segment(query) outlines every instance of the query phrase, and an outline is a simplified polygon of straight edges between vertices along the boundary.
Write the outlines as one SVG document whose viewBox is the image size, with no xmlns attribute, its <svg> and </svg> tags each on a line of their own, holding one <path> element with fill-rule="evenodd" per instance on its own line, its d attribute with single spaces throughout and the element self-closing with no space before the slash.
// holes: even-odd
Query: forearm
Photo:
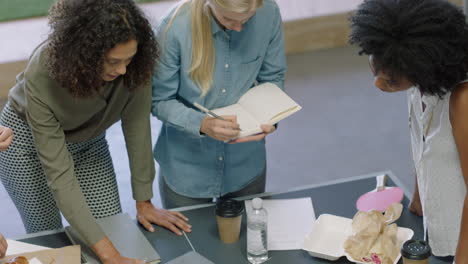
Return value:
<svg viewBox="0 0 468 264">
<path fill-rule="evenodd" d="M 121 123 L 125 141 L 130 167 L 133 198 L 138 201 L 151 199 L 153 195 L 152 187 L 155 175 L 155 170 L 154 161 L 152 153 L 151 130 L 150 120 L 151 104 L 151 91 L 150 87 L 142 87 L 142 90 L 135 92 L 122 113 Z"/>
<path fill-rule="evenodd" d="M 110 259 L 114 258 L 119 255 L 119 253 L 110 240 L 106 237 L 105 237 L 90 247 L 92 248 L 92 249 L 100 259 L 103 263 Z"/>
<path fill-rule="evenodd" d="M 45 174 L 48 186 L 54 197 L 57 206 L 65 218 L 76 231 L 80 234 L 87 245 L 92 245 L 104 237 L 104 233 L 96 222 L 87 203 L 75 173 L 75 168 L 73 159 L 66 146 L 64 136 L 55 134 L 43 135 L 46 133 L 38 133 L 34 133 L 35 139 L 35 143 L 39 159 Z"/>
<path fill-rule="evenodd" d="M 48 186 L 54 197 L 57 206 L 65 218 L 76 231 L 80 234 L 87 245 L 92 245 L 104 237 L 104 234 L 91 212 L 81 188 L 75 173 L 75 166 L 72 156 L 68 151 L 65 142 L 64 136 L 50 135 L 46 136 L 42 133 L 35 133 L 35 142 L 38 155 L 45 174 Z"/>
<path fill-rule="evenodd" d="M 460 231 L 459 240 L 458 244 L 455 258 L 455 262 L 460 264 L 464 263 L 468 263 L 468 196 L 466 196 L 465 199 L 463 209 Z"/>
<path fill-rule="evenodd" d="M 152 188 L 155 176 L 155 169 L 152 151 L 151 134 L 149 120 L 149 114 L 147 121 L 143 120 L 140 122 L 122 122 L 122 126 L 126 143 L 131 173 L 131 181 L 133 196 L 135 200 L 139 201 L 150 200 L 153 196 Z"/>
<path fill-rule="evenodd" d="M 200 129 L 202 122 L 202 120 L 206 117 L 205 114 L 188 107 L 181 102 L 176 99 L 171 99 L 167 100 L 162 100 L 155 102 L 153 100 L 153 109 L 152 113 L 160 120 L 173 127 L 181 131 L 186 132 L 195 137 L 200 136 Z"/>
<path fill-rule="evenodd" d="M 87 204 L 84 196 L 77 181 L 69 185 L 63 185 L 58 190 L 56 186 L 51 186 L 58 207 L 71 226 L 78 232 L 87 245 L 92 245 L 103 238 L 105 236 L 100 226 L 98 225 Z"/>
</svg>

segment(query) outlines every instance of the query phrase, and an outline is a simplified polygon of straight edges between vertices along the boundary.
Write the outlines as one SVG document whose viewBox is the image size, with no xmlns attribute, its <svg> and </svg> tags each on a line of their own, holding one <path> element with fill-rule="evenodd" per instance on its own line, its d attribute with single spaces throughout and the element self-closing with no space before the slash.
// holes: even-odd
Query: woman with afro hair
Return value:
<svg viewBox="0 0 468 264">
<path fill-rule="evenodd" d="M 410 205 L 410 210 L 419 215 L 423 215 L 425 236 L 428 240 L 435 256 L 455 256 L 455 263 L 468 263 L 468 200 L 466 191 L 468 180 L 468 29 L 461 9 L 444 0 L 366 0 L 359 7 L 357 11 L 351 18 L 351 28 L 350 43 L 360 46 L 360 54 L 368 55 L 370 67 L 375 77 L 374 85 L 385 92 L 407 91 L 409 107 L 409 122 L 411 134 L 412 153 L 416 171 L 416 182 L 414 195 Z"/>
<path fill-rule="evenodd" d="M 94 219 L 121 213 L 121 208 L 114 170 L 105 135 L 106 129 L 121 119 L 130 165 L 133 197 L 136 201 L 137 219 L 148 231 L 154 231 L 152 223 L 161 225 L 179 234 L 180 230 L 191 231 L 183 214 L 155 208 L 151 202 L 155 170 L 152 156 L 150 124 L 151 96 L 150 81 L 158 54 L 158 46 L 150 24 L 133 0 L 58 0 L 49 11 L 49 23 L 51 30 L 47 39 L 34 50 L 24 71 L 17 76 L 17 83 L 10 91 L 9 98 L 0 118 L 0 125 L 11 128 L 15 133 L 12 143 L 7 150 L 0 153 L 0 179 L 18 209 L 27 233 L 62 228 L 60 211 L 104 263 L 143 263 L 143 261 L 121 256 Z"/>
</svg>

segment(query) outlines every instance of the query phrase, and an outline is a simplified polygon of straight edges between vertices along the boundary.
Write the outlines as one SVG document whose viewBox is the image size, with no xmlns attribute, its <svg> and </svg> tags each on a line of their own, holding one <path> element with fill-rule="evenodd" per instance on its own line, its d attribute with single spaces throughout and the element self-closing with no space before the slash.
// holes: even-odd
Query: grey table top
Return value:
<svg viewBox="0 0 468 264">
<path fill-rule="evenodd" d="M 216 222 L 213 205 L 202 205 L 193 207 L 179 208 L 189 218 L 194 230 L 187 235 L 188 240 L 183 236 L 178 236 L 163 228 L 157 228 L 155 233 L 147 232 L 140 227 L 146 237 L 158 251 L 164 263 L 191 250 L 193 245 L 195 250 L 215 263 L 234 264 L 249 263 L 246 259 L 246 220 L 244 215 L 242 223 L 240 240 L 232 244 L 222 244 L 218 238 Z M 352 218 L 356 211 L 355 203 L 360 195 L 375 188 L 375 176 L 385 173 L 388 177 L 387 185 L 401 186 L 401 182 L 389 171 L 348 178 L 341 181 L 336 181 L 318 185 L 306 186 L 280 193 L 267 193 L 259 196 L 269 199 L 284 199 L 308 197 L 312 198 L 314 208 L 316 216 L 326 213 Z M 289 251 L 269 251 L 270 260 L 266 264 L 287 263 L 332 263 L 326 260 L 313 257 L 303 250 L 291 250 Z M 51 247 L 62 247 L 71 244 L 62 230 L 58 230 L 27 235 L 17 239 L 24 242 Z M 414 237 L 421 239 L 423 235 L 423 229 L 422 218 L 411 214 L 407 209 L 409 191 L 405 189 L 405 196 L 403 203 L 405 207 L 401 217 L 397 222 L 398 226 L 410 228 L 415 232 Z M 452 263 L 452 258 L 438 258 L 432 257 L 431 263 Z M 345 257 L 333 262 L 334 263 L 349 263 Z M 252 197 L 242 197 L 247 199 Z"/>
</svg>

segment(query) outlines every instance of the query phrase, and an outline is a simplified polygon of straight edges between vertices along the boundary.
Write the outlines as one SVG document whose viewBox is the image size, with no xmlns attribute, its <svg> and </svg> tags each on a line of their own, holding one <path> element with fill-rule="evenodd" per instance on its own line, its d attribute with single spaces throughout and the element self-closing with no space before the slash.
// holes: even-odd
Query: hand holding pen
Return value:
<svg viewBox="0 0 468 264">
<path fill-rule="evenodd" d="M 225 142 L 237 137 L 239 135 L 240 129 L 236 116 L 219 116 L 202 106 L 197 103 L 194 103 L 195 107 L 196 107 L 211 117 L 205 117 L 202 122 L 200 129 L 201 132 L 217 140 L 223 141 Z"/>
</svg>

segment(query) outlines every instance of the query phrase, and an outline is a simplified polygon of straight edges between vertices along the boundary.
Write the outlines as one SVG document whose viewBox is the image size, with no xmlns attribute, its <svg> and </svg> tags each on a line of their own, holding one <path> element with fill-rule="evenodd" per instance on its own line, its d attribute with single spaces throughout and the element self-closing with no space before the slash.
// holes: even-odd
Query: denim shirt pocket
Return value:
<svg viewBox="0 0 468 264">
<path fill-rule="evenodd" d="M 262 56 L 258 56 L 253 60 L 251 60 L 247 62 L 241 62 L 239 66 L 240 68 L 239 72 L 240 76 L 238 76 L 237 80 L 243 80 L 244 82 L 240 84 L 242 88 L 247 89 L 251 88 L 254 85 L 260 70 L 262 62 L 263 62 L 263 58 Z"/>
</svg>

